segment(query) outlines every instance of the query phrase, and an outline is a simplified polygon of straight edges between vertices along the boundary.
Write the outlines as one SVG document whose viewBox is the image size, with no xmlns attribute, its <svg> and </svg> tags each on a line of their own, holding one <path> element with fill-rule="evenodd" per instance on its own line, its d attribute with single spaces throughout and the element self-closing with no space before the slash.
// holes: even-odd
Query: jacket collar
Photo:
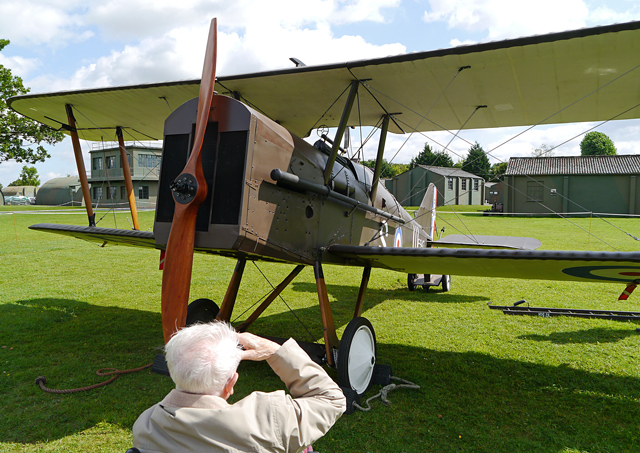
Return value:
<svg viewBox="0 0 640 453">
<path fill-rule="evenodd" d="M 204 409 L 222 409 L 230 406 L 227 401 L 220 397 L 212 395 L 200 394 L 194 394 L 181 391 L 174 389 L 163 399 L 160 405 L 169 407 L 186 408 L 184 407 Z"/>
</svg>

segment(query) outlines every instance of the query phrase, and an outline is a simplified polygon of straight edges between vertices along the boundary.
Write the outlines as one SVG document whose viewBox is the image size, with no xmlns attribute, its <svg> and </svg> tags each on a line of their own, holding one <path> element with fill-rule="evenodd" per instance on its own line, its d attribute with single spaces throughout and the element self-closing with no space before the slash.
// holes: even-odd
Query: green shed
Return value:
<svg viewBox="0 0 640 453">
<path fill-rule="evenodd" d="M 438 205 L 482 205 L 484 201 L 484 179 L 478 176 L 464 171 L 458 168 L 427 166 L 419 165 L 414 168 L 394 177 L 386 186 L 403 206 L 419 206 L 430 183 L 434 184 L 438 191 Z"/>
<path fill-rule="evenodd" d="M 505 202 L 504 211 L 512 213 L 586 213 L 590 212 L 620 214 L 640 214 L 640 201 L 638 179 L 640 175 L 640 155 L 618 155 L 614 156 L 573 156 L 532 158 L 534 157 L 516 157 L 510 158 L 505 176 Z"/>
</svg>

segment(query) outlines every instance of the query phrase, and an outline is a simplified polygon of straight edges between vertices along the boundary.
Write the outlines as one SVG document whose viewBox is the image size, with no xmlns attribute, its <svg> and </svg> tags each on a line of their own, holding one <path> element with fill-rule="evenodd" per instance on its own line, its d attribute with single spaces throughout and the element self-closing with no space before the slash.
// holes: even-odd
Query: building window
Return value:
<svg viewBox="0 0 640 453">
<path fill-rule="evenodd" d="M 102 170 L 103 168 L 103 161 L 102 157 L 94 157 L 93 160 L 93 170 Z"/>
<path fill-rule="evenodd" d="M 448 179 L 448 188 L 449 190 L 453 190 L 454 186 L 454 179 L 450 177 Z"/>
<path fill-rule="evenodd" d="M 139 194 L 138 198 L 141 199 L 149 199 L 149 186 L 139 186 Z"/>
<path fill-rule="evenodd" d="M 129 164 L 129 168 L 132 168 L 132 156 L 129 154 L 127 154 L 127 159 Z M 123 168 L 122 158 L 121 160 L 120 158 L 120 168 Z"/>
<path fill-rule="evenodd" d="M 93 190 L 93 198 L 97 200 L 102 199 L 102 187 L 94 187 Z"/>
<path fill-rule="evenodd" d="M 543 192 L 544 187 L 542 183 L 537 181 L 527 181 L 527 202 L 543 202 L 543 196 L 544 190 Z"/>
<path fill-rule="evenodd" d="M 462 179 L 461 184 L 461 186 L 462 190 L 466 190 L 467 186 L 467 181 L 466 179 Z"/>
<path fill-rule="evenodd" d="M 116 167 L 116 156 L 107 156 L 105 157 L 106 163 L 106 168 L 109 169 L 115 169 Z"/>
<path fill-rule="evenodd" d="M 474 191 L 478 191 L 479 189 L 479 180 L 475 179 L 473 181 L 473 189 Z"/>
<path fill-rule="evenodd" d="M 124 200 L 124 199 L 128 199 L 128 196 L 126 186 L 121 186 L 120 189 L 120 198 Z"/>
<path fill-rule="evenodd" d="M 109 186 L 107 192 L 107 199 L 117 199 L 117 187 Z"/>
<path fill-rule="evenodd" d="M 161 157 L 153 154 L 138 154 L 138 163 L 139 167 L 148 167 L 152 168 L 156 167 L 160 165 Z"/>
</svg>

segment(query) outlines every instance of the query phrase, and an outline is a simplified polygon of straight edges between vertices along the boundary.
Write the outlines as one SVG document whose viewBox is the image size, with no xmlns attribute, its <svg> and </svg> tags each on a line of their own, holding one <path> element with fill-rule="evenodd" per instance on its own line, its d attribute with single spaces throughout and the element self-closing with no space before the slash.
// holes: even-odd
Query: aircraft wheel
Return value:
<svg viewBox="0 0 640 453">
<path fill-rule="evenodd" d="M 450 291 L 451 287 L 451 279 L 450 275 L 443 275 L 442 277 L 441 284 L 442 290 L 443 292 L 447 292 Z"/>
<path fill-rule="evenodd" d="M 186 324 L 188 326 L 198 323 L 208 323 L 215 320 L 220 310 L 217 304 L 212 299 L 202 298 L 191 302 L 188 306 Z"/>
<path fill-rule="evenodd" d="M 372 325 L 366 318 L 360 317 L 356 317 L 350 321 L 345 330 L 339 345 L 337 366 L 338 384 L 342 387 L 351 389 L 359 395 L 363 394 L 370 388 L 376 361 L 376 340 L 374 331 Z"/>
<path fill-rule="evenodd" d="M 414 283 L 416 278 L 417 278 L 417 274 L 408 274 L 407 280 L 407 284 L 409 291 L 413 291 L 415 290 L 417 285 Z"/>
</svg>

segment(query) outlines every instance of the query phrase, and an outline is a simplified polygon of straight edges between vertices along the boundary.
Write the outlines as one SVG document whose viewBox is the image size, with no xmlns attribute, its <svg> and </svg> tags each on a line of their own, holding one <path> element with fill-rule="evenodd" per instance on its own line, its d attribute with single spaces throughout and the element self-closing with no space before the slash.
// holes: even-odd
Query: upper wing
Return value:
<svg viewBox="0 0 640 453">
<path fill-rule="evenodd" d="M 376 125 L 384 113 L 398 113 L 390 127 L 391 132 L 471 129 L 497 127 L 638 118 L 640 109 L 628 110 L 640 102 L 637 84 L 640 62 L 640 22 L 627 23 L 517 39 L 331 65 L 299 68 L 217 78 L 216 89 L 219 93 L 234 94 L 299 136 L 306 136 L 312 128 L 322 125 L 338 126 L 344 102 L 335 102 L 356 78 L 362 81 L 357 107 L 352 110 L 350 124 Z M 70 103 L 88 119 L 78 118 L 83 138 L 90 140 L 107 139 L 108 132 L 118 126 L 151 138 L 161 139 L 164 120 L 171 110 L 198 94 L 199 80 L 22 96 L 11 98 L 8 104 L 19 113 L 54 127 L 67 122 L 64 104 Z"/>
<path fill-rule="evenodd" d="M 336 255 L 353 264 L 389 269 L 405 273 L 417 273 L 530 279 L 620 283 L 640 282 L 640 252 L 593 252 L 508 250 L 413 248 L 373 247 L 338 245 L 333 245 L 326 248 L 329 253 Z"/>
</svg>

